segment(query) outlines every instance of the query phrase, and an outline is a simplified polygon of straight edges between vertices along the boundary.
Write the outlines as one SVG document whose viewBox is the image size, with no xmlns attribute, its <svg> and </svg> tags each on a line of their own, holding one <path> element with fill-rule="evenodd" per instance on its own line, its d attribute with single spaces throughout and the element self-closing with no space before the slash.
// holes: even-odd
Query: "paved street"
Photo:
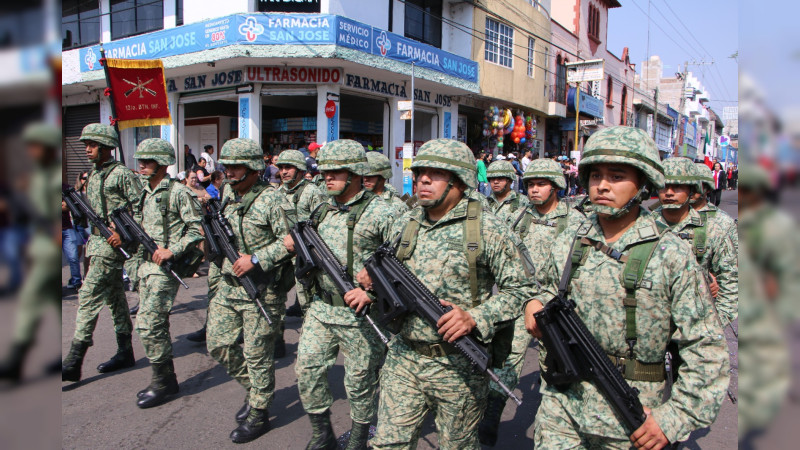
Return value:
<svg viewBox="0 0 800 450">
<path fill-rule="evenodd" d="M 135 368 L 112 374 L 98 374 L 95 367 L 115 353 L 115 343 L 110 316 L 106 308 L 101 313 L 94 339 L 95 343 L 86 356 L 82 382 L 62 384 L 62 448 L 262 448 L 303 449 L 312 431 L 299 401 L 294 367 L 301 320 L 289 317 L 286 325 L 287 357 L 278 361 L 275 400 L 269 412 L 273 430 L 253 443 L 237 446 L 230 442 L 228 435 L 236 426 L 233 416 L 242 404 L 244 392 L 207 353 L 204 344 L 189 343 L 184 336 L 202 327 L 205 316 L 206 277 L 185 280 L 191 289 L 179 291 L 170 319 L 174 344 L 175 364 L 181 391 L 179 396 L 167 404 L 148 410 L 141 410 L 135 406 L 135 393 L 148 385 L 151 372 L 138 337 L 134 335 L 134 346 L 137 362 Z M 537 390 L 538 371 L 535 350 L 529 349 L 520 386 L 515 390 L 525 403 L 519 408 L 509 401 L 504 413 L 497 448 L 532 448 L 534 410 L 540 399 Z M 737 407 L 726 398 L 721 414 L 712 428 L 694 434 L 688 443 L 691 448 L 734 448 L 737 443 Z M 349 430 L 350 422 L 343 386 L 341 359 L 329 375 L 336 399 L 332 409 L 333 425 L 337 435 Z M 63 300 L 62 355 L 68 351 L 78 304 L 75 291 L 66 291 Z M 438 442 L 429 416 L 419 448 L 435 448 Z M 721 207 L 736 217 L 737 192 L 725 191 Z M 728 329 L 728 342 L 733 353 L 737 349 L 736 340 Z M 130 306 L 138 302 L 136 293 L 127 293 Z M 732 362 L 735 386 L 737 361 L 734 355 Z M 63 278 L 65 285 L 68 278 L 68 268 L 64 267 Z"/>
</svg>

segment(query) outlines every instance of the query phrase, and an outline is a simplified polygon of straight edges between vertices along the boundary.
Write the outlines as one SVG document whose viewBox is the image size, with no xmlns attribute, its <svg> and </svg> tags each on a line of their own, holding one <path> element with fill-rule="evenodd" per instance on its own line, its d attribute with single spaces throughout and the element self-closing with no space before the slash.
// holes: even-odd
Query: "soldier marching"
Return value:
<svg viewBox="0 0 800 450">
<path fill-rule="evenodd" d="M 210 353 L 247 392 L 229 439 L 236 443 L 250 442 L 270 431 L 269 412 L 275 393 L 275 356 L 281 356 L 287 291 L 295 284 L 304 315 L 295 369 L 300 400 L 313 426 L 307 449 L 334 449 L 337 445 L 329 410 L 333 402 L 327 375 L 340 351 L 344 357 L 344 383 L 352 419 L 347 448 L 416 448 L 425 414 L 434 413 L 440 446 L 446 450 L 495 445 L 507 394 L 452 344 L 468 334 L 492 353 L 498 381 L 513 390 L 518 384 L 526 350 L 538 346 L 540 370 L 548 371 L 537 314 L 564 288 L 578 315 L 629 385 L 636 388 L 645 413 L 640 427 L 629 431 L 592 381 L 577 381 L 564 388 L 541 382 L 542 401 L 533 425 L 536 446 L 543 448 L 600 447 L 659 448 L 678 443 L 715 420 L 727 388 L 729 363 L 721 326 L 736 319 L 738 276 L 736 226 L 703 201 L 705 174 L 688 161 L 661 161 L 652 139 L 634 127 L 611 127 L 595 133 L 588 141 L 579 168 L 579 180 L 588 193 L 587 204 L 577 208 L 557 194 L 567 186 L 560 166 L 552 160 L 533 160 L 522 177 L 526 197 L 511 190 L 516 174 L 510 163 L 498 160 L 487 169 L 493 192 L 488 200 L 476 192 L 476 162 L 471 150 L 457 141 L 437 138 L 422 145 L 412 166 L 417 204 L 411 211 L 388 183 L 392 173 L 387 157 L 346 139 L 329 142 L 320 149 L 318 164 L 325 192 L 305 179 L 306 162 L 301 152 L 288 149 L 277 157 L 282 183 L 278 190 L 259 181 L 264 167 L 262 148 L 253 140 L 235 138 L 222 145 L 220 160 L 227 170 L 222 214 L 229 221 L 239 258 L 221 263 L 208 292 L 207 346 Z M 160 266 L 200 240 L 198 204 L 185 187 L 173 188 L 165 169 L 174 162 L 174 150 L 165 140 L 149 139 L 136 152 L 145 186 L 110 155 L 118 140 L 112 128 L 96 124 L 84 130 L 87 154 L 96 166 L 89 180 L 89 203 L 105 219 L 114 208 L 128 207 L 159 246 L 139 267 L 141 306 L 136 326 L 154 371 L 152 384 L 139 394 L 139 407 L 157 406 L 179 391 L 172 361 L 168 314 L 179 285 Z M 112 308 L 119 350 L 102 372 L 133 366 L 131 323 L 121 286 L 123 260 L 114 249 L 128 245 L 115 233 L 106 240 L 95 234 L 90 241 L 92 268 L 82 289 L 75 338 L 63 365 L 63 380 L 77 381 L 98 313 L 104 302 Z M 364 264 L 385 242 L 413 276 L 447 309 L 435 327 L 411 312 L 390 323 L 381 321 L 382 304 Z M 289 232 L 298 221 L 309 221 L 356 287 L 340 295 L 327 274 L 317 272 L 303 292 L 292 268 L 295 244 Z M 682 361 L 670 386 L 663 356 L 671 343 Z M 359 313 L 368 307 L 383 333 L 394 332 L 387 346 Z M 640 203 L 658 192 L 662 208 L 652 214 Z M 243 286 L 243 277 L 258 278 L 256 299 Z M 169 195 L 170 212 L 162 216 L 163 196 Z"/>
</svg>

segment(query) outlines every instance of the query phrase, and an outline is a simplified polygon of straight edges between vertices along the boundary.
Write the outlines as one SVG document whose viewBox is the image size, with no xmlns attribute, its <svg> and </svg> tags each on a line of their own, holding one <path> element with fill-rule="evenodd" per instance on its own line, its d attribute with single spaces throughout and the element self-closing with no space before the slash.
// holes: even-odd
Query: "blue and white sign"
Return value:
<svg viewBox="0 0 800 450">
<path fill-rule="evenodd" d="M 274 14 L 252 13 L 233 15 L 109 42 L 104 44 L 107 57 L 129 59 L 154 59 L 190 53 L 237 44 L 278 45 L 319 45 L 334 44 L 371 54 L 427 68 L 472 82 L 478 82 L 478 63 L 422 43 L 339 16 L 318 14 Z M 96 45 L 79 49 L 81 72 L 100 70 L 100 46 Z"/>
<path fill-rule="evenodd" d="M 444 112 L 443 134 L 443 138 L 448 139 L 455 139 L 451 132 L 452 129 L 451 124 L 452 113 L 448 111 Z"/>
<path fill-rule="evenodd" d="M 339 126 L 340 112 L 339 101 L 335 102 L 335 109 L 334 113 L 331 117 L 327 119 L 327 142 L 339 139 Z"/>
<path fill-rule="evenodd" d="M 604 105 L 602 100 L 591 96 L 582 90 L 580 93 L 580 102 L 578 106 L 580 113 L 597 118 L 603 118 L 604 114 Z M 570 88 L 568 94 L 567 103 L 569 112 L 575 112 L 575 88 Z"/>
<path fill-rule="evenodd" d="M 239 101 L 239 127 L 238 138 L 249 138 L 250 124 L 250 99 L 245 96 L 240 96 Z"/>
</svg>

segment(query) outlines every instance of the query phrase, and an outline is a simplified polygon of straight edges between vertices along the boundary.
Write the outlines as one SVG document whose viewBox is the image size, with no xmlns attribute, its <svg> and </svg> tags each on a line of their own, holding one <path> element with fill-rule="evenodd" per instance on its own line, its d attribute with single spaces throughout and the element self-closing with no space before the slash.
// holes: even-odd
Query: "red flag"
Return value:
<svg viewBox="0 0 800 450">
<path fill-rule="evenodd" d="M 710 168 L 711 169 L 713 169 L 713 163 L 710 157 L 709 156 L 705 156 L 704 159 L 704 164 Z"/>
<path fill-rule="evenodd" d="M 168 104 L 163 64 L 161 60 L 143 60 L 105 59 L 108 70 L 108 81 L 109 89 L 116 111 L 115 118 L 120 129 L 143 126 L 163 125 L 172 124 Z"/>
</svg>

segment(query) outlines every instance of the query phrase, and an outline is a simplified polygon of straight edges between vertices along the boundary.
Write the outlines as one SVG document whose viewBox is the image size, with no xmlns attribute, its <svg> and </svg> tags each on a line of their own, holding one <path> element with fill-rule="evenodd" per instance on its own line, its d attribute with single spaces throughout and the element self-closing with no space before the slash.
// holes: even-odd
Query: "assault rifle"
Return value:
<svg viewBox="0 0 800 450">
<path fill-rule="evenodd" d="M 152 256 L 158 248 L 158 246 L 151 236 L 146 233 L 139 223 L 134 220 L 127 208 L 123 207 L 115 209 L 112 213 L 110 217 L 123 241 L 128 242 L 136 242 L 144 247 L 145 251 Z M 173 269 L 173 261 L 169 260 L 163 263 L 161 267 L 168 272 L 186 289 L 190 288 Z"/>
<path fill-rule="evenodd" d="M 106 239 L 112 236 L 113 232 L 91 207 L 72 186 L 62 190 L 62 198 L 65 202 L 75 220 L 79 220 L 84 217 L 91 222 L 94 227 L 98 229 L 101 235 Z M 121 247 L 116 248 L 123 256 L 127 260 L 131 256 Z"/>
<path fill-rule="evenodd" d="M 376 252 L 366 261 L 365 266 L 371 278 L 378 301 L 378 305 L 381 316 L 381 322 L 386 323 L 404 314 L 414 313 L 435 327 L 441 317 L 453 308 L 444 307 L 436 296 L 432 293 L 396 258 L 393 245 L 387 242 L 380 246 Z M 484 372 L 518 405 L 522 404 L 521 400 L 504 384 L 490 368 L 490 356 L 486 347 L 471 335 L 464 335 L 451 344 L 468 358 L 474 367 Z"/>
<path fill-rule="evenodd" d="M 582 381 L 591 381 L 610 405 L 631 434 L 643 424 L 646 418 L 643 407 L 638 397 L 639 391 L 629 385 L 575 311 L 575 302 L 566 298 L 566 291 L 572 269 L 572 259 L 568 258 L 559 285 L 557 296 L 545 305 L 545 307 L 534 315 L 538 327 L 541 331 L 543 344 L 547 351 L 545 362 L 547 369 L 542 375 L 546 382 L 560 390 L 564 390 L 574 383 Z"/>
<path fill-rule="evenodd" d="M 306 289 L 310 289 L 312 281 L 312 271 L 320 270 L 327 274 L 336 287 L 339 295 L 343 296 L 348 292 L 356 288 L 351 276 L 346 273 L 346 267 L 342 266 L 314 228 L 312 221 L 301 221 L 296 224 L 290 232 L 293 240 L 296 253 L 295 274 L 297 278 Z M 356 314 L 357 317 L 364 317 L 374 329 L 384 344 L 388 344 L 389 340 L 381 331 L 369 314 L 369 304 Z"/>
<path fill-rule="evenodd" d="M 220 254 L 229 260 L 231 264 L 235 263 L 240 257 L 235 241 L 236 237 L 229 222 L 223 213 L 229 199 L 227 198 L 222 203 L 217 199 L 209 199 L 205 206 L 205 216 L 203 222 L 203 228 L 212 253 Z M 260 293 L 266 286 L 256 284 L 256 275 L 263 270 L 257 264 L 252 270 L 242 276 L 237 278 L 251 300 L 255 301 L 266 320 L 271 325 L 272 321 L 259 298 Z M 221 267 L 221 260 L 216 264 Z"/>
</svg>

